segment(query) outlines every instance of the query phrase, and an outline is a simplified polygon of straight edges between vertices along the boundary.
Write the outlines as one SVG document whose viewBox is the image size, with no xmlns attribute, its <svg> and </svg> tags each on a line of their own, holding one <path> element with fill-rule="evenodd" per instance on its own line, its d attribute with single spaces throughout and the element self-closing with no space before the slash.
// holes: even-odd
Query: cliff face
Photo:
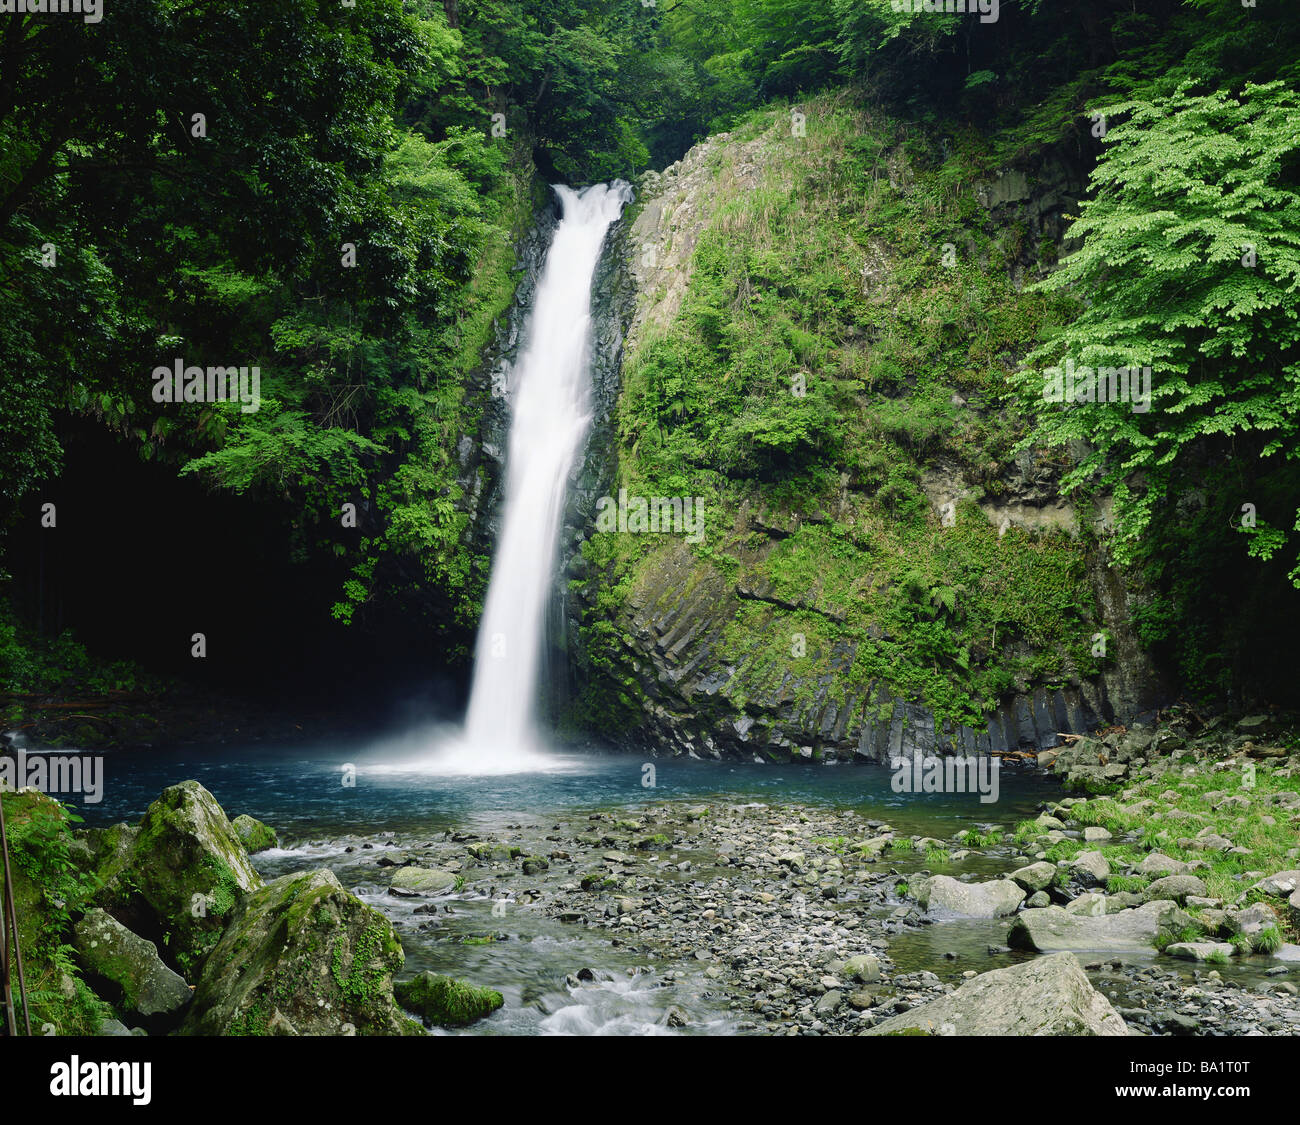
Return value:
<svg viewBox="0 0 1300 1125">
<path fill-rule="evenodd" d="M 551 694 L 574 727 L 641 751 L 780 760 L 881 759 L 898 752 L 987 752 L 1056 745 L 1059 736 L 1130 718 L 1161 702 L 1161 689 L 1129 626 L 1133 592 L 1106 558 L 1107 498 L 1071 503 L 1058 490 L 1064 467 L 1013 449 L 1021 431 L 1006 382 L 1045 311 L 1023 288 L 1067 250 L 1058 243 L 1083 175 L 1061 160 L 976 175 L 930 139 L 900 135 L 833 100 L 806 106 L 807 134 L 795 137 L 783 112 L 705 142 L 663 173 L 646 175 L 601 279 L 598 379 L 602 410 L 570 513 L 563 606 L 566 675 Z M 594 500 L 624 488 L 634 497 L 693 497 L 708 507 L 704 542 L 677 533 L 640 535 L 594 529 Z M 830 426 L 802 446 L 784 430 L 805 433 L 805 402 L 784 397 L 788 381 L 827 404 Z M 778 457 L 742 463 L 771 431 Z"/>
</svg>

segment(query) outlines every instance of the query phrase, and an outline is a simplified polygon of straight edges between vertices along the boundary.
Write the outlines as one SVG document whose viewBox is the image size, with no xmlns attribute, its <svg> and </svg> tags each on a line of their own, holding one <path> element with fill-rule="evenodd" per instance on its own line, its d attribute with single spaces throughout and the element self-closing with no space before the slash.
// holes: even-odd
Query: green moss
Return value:
<svg viewBox="0 0 1300 1125">
<path fill-rule="evenodd" d="M 411 980 L 397 983 L 394 988 L 398 1001 L 433 1025 L 447 1027 L 465 1026 L 489 1015 L 503 1005 L 504 999 L 500 993 L 490 989 L 476 987 L 447 977 L 425 972 Z"/>
</svg>

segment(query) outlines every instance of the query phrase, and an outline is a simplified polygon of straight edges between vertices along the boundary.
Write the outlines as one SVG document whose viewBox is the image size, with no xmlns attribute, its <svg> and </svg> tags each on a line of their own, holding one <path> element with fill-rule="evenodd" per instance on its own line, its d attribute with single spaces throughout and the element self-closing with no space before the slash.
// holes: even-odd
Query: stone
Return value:
<svg viewBox="0 0 1300 1125">
<path fill-rule="evenodd" d="M 240 814 L 231 823 L 232 828 L 249 855 L 278 846 L 278 838 L 274 830 L 262 822 L 246 814 Z"/>
<path fill-rule="evenodd" d="M 830 990 L 819 998 L 814 1009 L 819 1016 L 834 1013 L 845 1003 L 843 993 L 837 990 Z"/>
<path fill-rule="evenodd" d="M 1094 826 L 1084 828 L 1083 837 L 1086 843 L 1104 843 L 1108 842 L 1113 838 L 1111 833 L 1105 828 Z"/>
<path fill-rule="evenodd" d="M 875 955 L 860 955 L 849 958 L 844 964 L 843 973 L 847 978 L 866 984 L 878 982 L 880 978 L 880 961 Z"/>
<path fill-rule="evenodd" d="M 1134 952 L 1150 953 L 1161 930 L 1161 918 L 1155 913 L 1133 908 L 1099 916 L 1088 914 L 1072 914 L 1058 905 L 1022 911 L 1013 923 L 1006 942 L 1012 947 L 1047 953 L 1063 951 Z"/>
<path fill-rule="evenodd" d="M 96 908 L 88 912 L 73 928 L 73 947 L 88 980 L 124 1014 L 136 1017 L 154 1031 L 164 1030 L 180 1022 L 181 1015 L 192 999 L 192 993 L 184 979 L 164 964 L 155 944 L 133 933 L 102 909 Z"/>
<path fill-rule="evenodd" d="M 1095 989 L 1073 955 L 1063 953 L 984 973 L 963 983 L 955 992 L 888 1019 L 866 1031 L 866 1035 L 939 1034 L 987 1036 L 1123 1036 L 1131 1032 L 1103 994 Z"/>
<path fill-rule="evenodd" d="M 329 868 L 283 876 L 250 893 L 211 953 L 180 1033 L 194 1035 L 296 1034 L 301 1035 L 384 1035 L 421 1033 L 420 1026 L 401 1013 L 394 1000 L 392 978 L 404 966 L 404 952 L 389 920 L 342 887 Z"/>
<path fill-rule="evenodd" d="M 1067 904 L 1064 909 L 1070 914 L 1083 915 L 1103 916 L 1108 913 L 1107 896 L 1099 892 L 1091 891 L 1079 896 Z"/>
<path fill-rule="evenodd" d="M 404 1007 L 420 1016 L 429 1025 L 443 1027 L 463 1027 L 485 1018 L 503 1006 L 504 998 L 500 992 L 475 986 L 430 972 L 423 972 L 411 980 L 399 982 L 394 986 L 395 997 Z"/>
<path fill-rule="evenodd" d="M 1252 889 L 1273 897 L 1287 897 L 1300 888 L 1300 870 L 1286 870 L 1266 877 L 1253 884 Z"/>
<path fill-rule="evenodd" d="M 1008 877 L 1027 891 L 1031 893 L 1045 890 L 1053 884 L 1058 870 L 1053 863 L 1042 861 L 1020 868 L 1012 872 Z"/>
<path fill-rule="evenodd" d="M 1228 924 L 1234 932 L 1251 936 L 1266 928 L 1279 925 L 1279 919 L 1274 910 L 1264 903 L 1256 903 L 1248 907 L 1228 914 Z"/>
<path fill-rule="evenodd" d="M 1143 895 L 1147 901 L 1166 899 L 1182 903 L 1190 896 L 1206 896 L 1207 889 L 1203 881 L 1195 876 L 1183 874 L 1166 876 L 1154 881 L 1144 890 Z"/>
<path fill-rule="evenodd" d="M 454 889 L 457 877 L 449 872 L 437 869 L 410 866 L 397 869 L 392 878 L 389 889 L 398 896 L 433 895 L 443 894 Z"/>
<path fill-rule="evenodd" d="M 1092 851 L 1085 851 L 1077 854 L 1068 864 L 1068 869 L 1072 876 L 1078 879 L 1086 885 L 1102 884 L 1111 873 L 1110 864 L 1100 852 Z"/>
<path fill-rule="evenodd" d="M 1176 958 L 1201 962 L 1233 956 L 1236 951 L 1234 946 L 1229 943 L 1203 942 L 1180 942 L 1171 944 L 1165 948 L 1164 953 Z"/>
<path fill-rule="evenodd" d="M 1024 889 L 1008 879 L 975 884 L 964 883 L 950 877 L 940 875 L 924 881 L 915 889 L 915 898 L 927 911 L 944 913 L 966 917 L 990 918 L 1013 914 L 1026 896 Z"/>
</svg>

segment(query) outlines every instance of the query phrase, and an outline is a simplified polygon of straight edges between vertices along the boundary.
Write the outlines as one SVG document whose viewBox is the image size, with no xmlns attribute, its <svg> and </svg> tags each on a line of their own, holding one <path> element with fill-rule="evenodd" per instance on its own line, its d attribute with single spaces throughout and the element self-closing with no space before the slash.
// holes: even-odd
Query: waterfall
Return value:
<svg viewBox="0 0 1300 1125">
<path fill-rule="evenodd" d="M 547 602 L 551 587 L 569 479 L 591 422 L 590 356 L 592 283 L 607 232 L 631 198 L 631 187 L 618 181 L 577 190 L 556 186 L 563 211 L 543 267 L 524 337 L 524 348 L 513 372 L 502 530 L 495 554 L 476 647 L 473 682 L 459 757 L 477 773 L 531 768 L 539 764 L 533 716 Z"/>
</svg>

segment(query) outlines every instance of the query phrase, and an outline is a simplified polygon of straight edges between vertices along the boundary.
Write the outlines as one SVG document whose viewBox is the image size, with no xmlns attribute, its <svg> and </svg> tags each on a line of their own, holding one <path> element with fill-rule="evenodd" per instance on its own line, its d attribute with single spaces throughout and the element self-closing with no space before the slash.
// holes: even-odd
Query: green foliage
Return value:
<svg viewBox="0 0 1300 1125">
<path fill-rule="evenodd" d="M 1156 517 L 1195 484 L 1188 463 L 1209 449 L 1225 452 L 1235 444 L 1266 462 L 1294 460 L 1300 404 L 1296 289 L 1300 286 L 1300 197 L 1288 171 L 1300 154 L 1300 98 L 1277 82 L 1245 88 L 1239 96 L 1222 90 L 1199 96 L 1186 84 L 1165 97 L 1108 104 L 1099 109 L 1113 124 L 1093 178 L 1094 192 L 1071 231 L 1084 245 L 1040 286 L 1047 291 L 1079 290 L 1090 298 L 1075 320 L 1029 356 L 1031 364 L 1061 364 L 1069 356 L 1079 367 L 1150 367 L 1152 383 L 1150 412 L 1135 411 L 1128 403 L 1045 403 L 1041 373 L 1026 372 L 1027 404 L 1038 414 L 1035 439 L 1055 446 L 1086 440 L 1092 451 L 1066 478 L 1067 489 L 1097 477 L 1117 497 L 1120 558 L 1132 558 Z M 1274 513 L 1286 530 L 1262 519 L 1245 529 L 1248 554 L 1267 560 L 1286 542 L 1297 512 Z M 1300 565 L 1290 575 L 1300 585 Z"/>
</svg>

